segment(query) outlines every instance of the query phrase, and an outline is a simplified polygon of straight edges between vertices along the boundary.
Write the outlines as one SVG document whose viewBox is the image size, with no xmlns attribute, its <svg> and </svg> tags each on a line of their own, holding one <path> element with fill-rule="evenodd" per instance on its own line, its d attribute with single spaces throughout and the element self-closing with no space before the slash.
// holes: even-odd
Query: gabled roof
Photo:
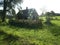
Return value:
<svg viewBox="0 0 60 45">
<path fill-rule="evenodd" d="M 32 9 L 25 10 L 27 9 L 21 10 L 23 13 L 24 14 L 28 13 L 26 12 L 31 13 L 33 10 L 34 12 L 34 13 L 38 15 L 37 11 L 36 10 L 32 8 Z M 21 12 L 19 10 L 19 12 L 17 14 Z"/>
</svg>

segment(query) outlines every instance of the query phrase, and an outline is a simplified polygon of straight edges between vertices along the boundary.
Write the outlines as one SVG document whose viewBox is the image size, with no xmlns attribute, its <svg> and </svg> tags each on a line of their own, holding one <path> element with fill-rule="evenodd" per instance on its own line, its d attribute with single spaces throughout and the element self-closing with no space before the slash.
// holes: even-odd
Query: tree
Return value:
<svg viewBox="0 0 60 45">
<path fill-rule="evenodd" d="M 6 21 L 5 20 L 6 12 L 6 7 L 7 5 L 6 0 L 4 0 L 4 4 L 2 5 L 4 5 L 3 10 L 2 18 L 2 22 Z"/>
<path fill-rule="evenodd" d="M 6 11 L 10 11 L 9 10 L 14 8 L 16 5 L 21 4 L 22 0 L 4 0 L 4 5 L 3 3 L 4 7 L 3 5 L 3 11 L 2 22 L 4 22 L 5 21 Z"/>
<path fill-rule="evenodd" d="M 55 12 L 53 11 L 51 11 L 51 15 L 52 17 L 55 16 Z"/>
<path fill-rule="evenodd" d="M 50 12 L 53 14 L 55 14 L 55 12 L 53 11 Z"/>
<path fill-rule="evenodd" d="M 47 12 L 45 13 L 46 17 L 46 22 L 45 23 L 49 25 L 51 24 L 50 20 L 51 14 L 50 12 Z"/>
<path fill-rule="evenodd" d="M 46 7 L 43 7 L 40 9 L 42 13 L 41 15 L 43 16 L 45 13 L 46 11 L 47 13 L 47 11 Z"/>
</svg>

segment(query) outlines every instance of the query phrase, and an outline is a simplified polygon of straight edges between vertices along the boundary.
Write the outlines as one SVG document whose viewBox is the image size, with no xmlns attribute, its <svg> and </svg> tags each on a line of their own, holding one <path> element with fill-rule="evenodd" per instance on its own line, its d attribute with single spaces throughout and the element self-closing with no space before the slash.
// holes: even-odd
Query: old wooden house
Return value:
<svg viewBox="0 0 60 45">
<path fill-rule="evenodd" d="M 37 19 L 38 19 L 38 15 L 39 16 L 35 9 L 27 9 L 27 8 L 24 10 L 22 10 L 17 13 L 16 17 L 19 19 L 34 19 L 32 20 Z"/>
</svg>

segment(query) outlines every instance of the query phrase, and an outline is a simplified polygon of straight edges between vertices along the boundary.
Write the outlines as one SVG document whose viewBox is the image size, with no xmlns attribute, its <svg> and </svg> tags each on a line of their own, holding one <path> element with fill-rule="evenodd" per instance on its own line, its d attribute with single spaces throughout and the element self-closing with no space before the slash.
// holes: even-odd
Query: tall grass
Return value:
<svg viewBox="0 0 60 45">
<path fill-rule="evenodd" d="M 38 28 L 31 28 L 17 27 L 6 24 L 4 24 L 0 23 L 0 45 L 60 45 L 60 21 L 58 20 L 51 20 L 51 21 L 53 25 L 48 25 L 44 24 L 44 21 L 43 24 L 43 28 L 42 29 Z"/>
</svg>

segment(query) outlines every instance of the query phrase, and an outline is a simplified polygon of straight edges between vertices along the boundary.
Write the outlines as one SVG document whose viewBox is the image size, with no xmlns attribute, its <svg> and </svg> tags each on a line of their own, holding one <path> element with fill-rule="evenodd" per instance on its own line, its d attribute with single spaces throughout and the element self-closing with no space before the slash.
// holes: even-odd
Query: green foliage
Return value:
<svg viewBox="0 0 60 45">
<path fill-rule="evenodd" d="M 2 22 L 6 21 L 5 20 L 6 15 L 6 11 L 11 12 L 10 10 L 12 9 L 12 12 L 14 7 L 15 9 L 15 7 L 18 3 L 21 4 L 22 0 L 4 0 L 3 3 L 4 1 L 3 6 L 4 4 L 3 9 L 2 18 Z M 12 13 L 14 13 L 13 11 Z"/>
<path fill-rule="evenodd" d="M 40 29 L 40 28 L 33 28 L 33 29 L 32 28 L 24 28 L 24 27 L 21 28 L 21 27 L 16 27 L 11 25 L 8 25 L 4 23 L 2 24 L 2 23 L 0 23 L 0 45 L 60 45 L 60 21 L 59 20 L 51 20 L 51 21 L 53 25 L 45 25 L 43 21 L 43 25 L 44 26 L 43 29 Z M 56 18 L 60 19 L 59 17 Z M 26 24 L 25 26 L 27 26 Z M 44 19 L 44 18 L 43 18 Z M 45 20 L 44 21 L 45 21 Z"/>
<path fill-rule="evenodd" d="M 42 25 L 42 20 L 40 19 L 38 20 L 18 20 L 20 21 L 13 20 L 9 20 L 9 24 L 13 26 L 21 27 L 30 28 L 42 28 L 43 24 Z"/>
</svg>

